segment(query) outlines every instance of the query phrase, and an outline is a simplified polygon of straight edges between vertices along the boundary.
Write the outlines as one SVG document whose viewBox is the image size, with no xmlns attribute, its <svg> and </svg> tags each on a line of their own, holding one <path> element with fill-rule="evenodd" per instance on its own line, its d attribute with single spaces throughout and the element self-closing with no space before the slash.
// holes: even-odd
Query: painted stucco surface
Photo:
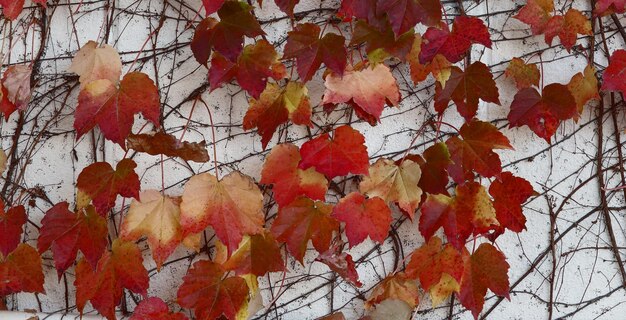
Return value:
<svg viewBox="0 0 626 320">
<path fill-rule="evenodd" d="M 608 110 L 599 123 L 596 103 L 587 107 L 578 123 L 567 121 L 560 128 L 550 145 L 526 128 L 503 129 L 516 151 L 499 152 L 505 169 L 527 179 L 540 194 L 526 205 L 527 230 L 519 234 L 504 234 L 496 243 L 508 258 L 512 287 L 511 300 L 500 303 L 489 315 L 489 319 L 548 319 L 547 305 L 550 300 L 550 279 L 554 274 L 553 291 L 554 318 L 583 319 L 623 319 L 626 315 L 626 293 L 609 240 L 601 205 L 597 166 L 602 165 L 608 201 L 607 205 L 622 258 L 626 250 L 624 194 L 620 187 L 618 151 L 615 138 L 626 128 L 623 105 L 617 107 L 615 122 Z M 185 99 L 195 90 L 206 85 L 208 71 L 193 59 L 188 43 L 193 33 L 185 20 L 200 21 L 194 9 L 200 8 L 200 1 L 160 0 L 114 1 L 114 10 L 107 7 L 112 1 L 62 0 L 47 10 L 49 34 L 41 70 L 41 82 L 34 96 L 34 102 L 26 113 L 24 134 L 19 137 L 19 152 L 27 152 L 29 158 L 19 184 L 42 193 L 28 210 L 30 220 L 37 225 L 51 204 L 61 201 L 75 202 L 75 180 L 80 170 L 96 160 L 114 163 L 124 157 L 124 150 L 96 135 L 88 134 L 77 140 L 71 129 L 78 91 L 66 77 L 72 55 L 89 40 L 103 40 L 103 24 L 113 16 L 108 42 L 121 53 L 125 72 L 133 65 L 157 80 L 164 106 L 164 128 L 178 136 L 186 124 L 193 105 Z M 287 274 L 274 273 L 259 280 L 265 304 L 274 303 L 272 308 L 258 312 L 259 319 L 313 319 L 340 310 L 351 320 L 364 315 L 363 300 L 358 296 L 367 296 L 372 286 L 404 263 L 404 257 L 423 242 L 415 224 L 407 221 L 398 226 L 397 234 L 379 247 L 368 241 L 351 249 L 363 287 L 358 289 L 333 276 L 325 265 L 314 262 L 313 251 L 305 257 L 304 267 L 290 258 Z M 499 88 L 501 105 L 481 104 L 477 118 L 491 121 L 499 127 L 508 127 L 506 116 L 515 91 L 514 83 L 502 75 L 510 59 L 518 56 L 541 65 L 544 83 L 566 83 L 586 66 L 590 44 L 595 48 L 596 69 L 601 70 L 607 65 L 599 34 L 592 44 L 589 38 L 579 39 L 580 46 L 568 52 L 555 42 L 552 47 L 546 45 L 541 36 L 529 36 L 528 26 L 510 17 L 526 1 L 490 0 L 477 5 L 472 0 L 464 3 L 468 15 L 480 16 L 488 22 L 494 43 L 492 49 L 474 49 L 471 61 L 480 60 L 492 68 Z M 258 181 L 266 150 L 262 149 L 259 136 L 240 127 L 248 106 L 246 94 L 233 84 L 201 95 L 214 116 L 216 145 L 212 144 L 210 118 L 204 106 L 195 109 L 185 139 L 193 141 L 207 140 L 210 155 L 215 147 L 221 174 L 238 169 Z M 434 116 L 432 97 L 434 90 L 432 77 L 416 86 L 411 81 L 405 64 L 393 68 L 404 99 L 398 108 L 386 108 L 378 126 L 359 123 L 352 125 L 364 134 L 372 162 L 381 157 L 399 157 L 409 147 L 421 125 Z M 203 164 L 187 163 L 167 158 L 161 166 L 160 157 L 138 154 L 133 159 L 138 163 L 142 189 L 160 189 L 163 184 L 168 194 L 179 195 L 191 174 L 213 170 L 213 161 Z M 183 276 L 193 261 L 208 258 L 203 255 L 185 258 L 192 253 L 180 247 L 169 259 L 176 260 L 157 272 L 146 243 L 140 243 L 151 277 L 149 293 L 173 303 Z M 73 283 L 73 269 L 58 283 L 49 252 L 44 255 L 47 295 L 39 295 L 42 311 L 52 313 L 65 311 L 65 282 Z M 308 84 L 314 110 L 314 134 L 323 132 L 324 125 L 347 122 L 345 107 L 326 116 L 319 103 L 323 90 L 322 71 Z M 271 42 L 283 44 L 290 23 L 270 0 L 265 0 L 263 8 L 256 11 Z M 322 23 L 328 16 L 328 8 L 337 8 L 337 1 L 301 1 L 295 11 L 308 13 L 303 19 Z M 14 63 L 30 59 L 39 46 L 30 40 L 39 33 L 29 29 L 23 41 L 16 41 L 7 62 Z M 449 300 L 434 309 L 425 294 L 413 319 L 443 319 L 448 317 Z M 301 145 L 306 134 L 305 128 L 291 125 L 281 128 L 269 145 L 289 140 Z M 38 303 L 33 294 L 19 294 L 9 298 L 9 306 L 19 310 L 38 309 Z M 607 40 L 612 49 L 625 47 L 610 19 L 605 19 Z M 17 118 L 15 114 L 2 128 L 2 147 L 11 147 Z M 414 152 L 422 152 L 436 135 L 432 129 L 427 131 L 414 142 Z M 111 225 L 118 223 L 120 210 L 125 211 L 130 202 L 119 200 Z M 459 307 L 455 300 L 454 319 L 471 319 L 471 314 Z M 447 122 L 460 126 L 460 117 L 451 109 L 443 119 Z M 34 246 L 37 228 L 28 225 L 26 240 Z M 165 17 L 156 42 L 147 36 L 158 27 L 161 16 Z M 573 6 L 589 13 L 589 2 L 576 0 Z M 554 242 L 550 240 L 550 215 L 555 215 Z M 448 17 L 458 14 L 455 5 L 446 3 Z M 484 310 L 488 310 L 497 301 L 490 293 Z M 138 119 L 134 130 L 146 130 L 143 119 Z M 602 141 L 602 164 L 597 161 L 599 141 Z M 70 307 L 74 305 L 74 290 L 68 290 Z M 572 1 L 557 1 L 560 10 Z M 132 310 L 135 302 L 127 296 L 128 308 Z M 442 132 L 455 133 L 451 128 L 442 127 Z M 37 10 L 33 7 L 26 10 L 29 15 Z M 604 97 L 609 109 L 611 97 Z M 327 201 L 337 201 L 330 194 Z M 393 217 L 401 218 L 397 209 Z"/>
</svg>

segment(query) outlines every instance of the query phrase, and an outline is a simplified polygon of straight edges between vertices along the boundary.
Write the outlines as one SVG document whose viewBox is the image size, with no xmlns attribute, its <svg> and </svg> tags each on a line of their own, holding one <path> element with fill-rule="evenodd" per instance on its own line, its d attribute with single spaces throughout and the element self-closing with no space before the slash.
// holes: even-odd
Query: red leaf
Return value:
<svg viewBox="0 0 626 320">
<path fill-rule="evenodd" d="M 302 264 L 309 240 L 311 240 L 316 250 L 320 253 L 327 251 L 329 249 L 333 233 L 339 229 L 339 222 L 332 217 L 331 218 L 332 206 L 320 201 L 315 201 L 302 197 L 295 200 L 290 204 L 279 209 L 278 215 L 272 224 L 271 231 L 278 241 L 287 243 L 287 247 L 291 255 Z"/>
<path fill-rule="evenodd" d="M 570 119 L 576 116 L 578 111 L 576 101 L 566 85 L 555 83 L 546 86 L 543 90 L 543 96 L 534 88 L 528 88 L 520 90 L 514 97 L 508 117 L 510 127 L 519 127 L 526 125 L 540 137 L 544 139 L 549 143 L 561 121 Z"/>
<path fill-rule="evenodd" d="M 231 61 L 236 61 L 237 57 L 243 49 L 244 36 L 253 37 L 259 36 L 264 34 L 255 16 L 251 13 L 252 7 L 245 2 L 241 1 L 226 1 L 217 12 L 220 19 L 220 21 L 210 17 L 204 19 L 197 27 L 191 43 L 191 48 L 197 61 L 205 66 L 213 49 L 229 59 Z"/>
<path fill-rule="evenodd" d="M 335 73 L 342 75 L 346 66 L 347 56 L 345 45 L 345 37 L 332 33 L 327 33 L 320 39 L 320 27 L 312 23 L 304 23 L 296 26 L 294 30 L 289 32 L 286 45 L 285 46 L 283 59 L 296 59 L 297 70 L 300 77 L 303 82 L 309 81 L 320 67 L 322 62 L 331 70 Z"/>
<path fill-rule="evenodd" d="M 27 222 L 27 218 L 24 206 L 17 206 L 6 210 L 4 202 L 0 199 L 0 253 L 5 256 L 6 256 L 17 247 L 21 240 L 23 229 L 23 225 Z"/>
<path fill-rule="evenodd" d="M 124 159 L 117 163 L 115 171 L 108 162 L 97 162 L 83 169 L 79 175 L 77 181 L 77 188 L 87 194 L 92 200 L 97 212 L 104 217 L 108 211 L 115 206 L 115 202 L 118 194 L 124 197 L 132 197 L 138 200 L 140 184 L 138 175 L 134 171 L 137 165 L 132 159 Z"/>
<path fill-rule="evenodd" d="M 502 169 L 500 159 L 493 149 L 512 149 L 509 140 L 493 125 L 489 123 L 476 120 L 464 123 L 460 130 L 460 135 L 461 139 L 457 136 L 449 138 L 446 142 L 453 163 L 448 166 L 448 171 L 455 182 L 462 183 L 469 177 L 473 177 L 472 171 L 486 177 L 498 176 Z"/>
<path fill-rule="evenodd" d="M 595 7 L 594 12 L 594 16 L 604 16 L 609 15 L 615 13 L 624 13 L 626 10 L 626 0 L 598 0 Z"/>
<path fill-rule="evenodd" d="M 35 248 L 23 243 L 18 245 L 16 249 L 6 256 L 0 255 L 0 282 L 0 296 L 4 297 L 14 293 L 22 292 L 45 293 L 43 286 L 44 282 L 44 277 L 42 265 L 42 259 Z"/>
<path fill-rule="evenodd" d="M 448 194 L 447 190 L 448 178 L 448 173 L 446 168 L 451 164 L 450 154 L 445 143 L 437 143 L 424 150 L 423 157 L 411 158 L 420 165 L 422 174 L 418 186 L 425 192 L 431 194 Z"/>
<path fill-rule="evenodd" d="M 626 94 L 626 50 L 620 49 L 615 51 L 614 51 L 610 58 L 610 62 L 603 74 L 603 79 L 602 90 L 611 91 L 618 91 L 622 93 L 622 94 Z"/>
<path fill-rule="evenodd" d="M 422 215 L 420 217 L 419 230 L 426 240 L 430 239 L 437 230 L 442 226 L 448 240 L 455 248 L 459 249 L 463 248 L 467 239 L 472 233 L 477 234 L 483 234 L 500 226 L 496 218 L 496 213 L 492 203 L 485 189 L 478 182 L 471 182 L 456 188 L 456 196 L 452 198 L 442 195 L 429 195 L 427 199 L 421 208 Z"/>
<path fill-rule="evenodd" d="M 275 146 L 265 160 L 261 175 L 260 183 L 265 184 L 274 184 L 273 188 L 274 198 L 280 207 L 287 205 L 300 196 L 305 196 L 314 200 L 324 200 L 326 192 L 328 188 L 328 182 L 324 176 L 311 168 L 304 170 L 297 168 L 301 158 L 298 148 L 294 145 L 290 144 L 280 144 Z"/>
<path fill-rule="evenodd" d="M 161 299 L 157 297 L 150 297 L 140 302 L 134 310 L 130 320 L 189 320 L 183 313 L 176 313 L 170 312 L 168 307 L 166 303 Z"/>
<path fill-rule="evenodd" d="M 202 2 L 206 12 L 207 17 L 208 16 L 218 11 L 222 6 L 226 0 L 202 0 Z"/>
<path fill-rule="evenodd" d="M 489 193 L 494 197 L 494 205 L 497 217 L 502 229 L 505 228 L 515 232 L 520 232 L 525 229 L 526 218 L 522 211 L 521 205 L 528 200 L 531 196 L 536 194 L 529 182 L 522 178 L 516 177 L 509 172 L 503 172 L 501 176 L 501 181 L 496 180 L 492 182 L 489 189 Z"/>
<path fill-rule="evenodd" d="M 204 173 L 193 176 L 186 184 L 182 197 L 180 221 L 185 236 L 203 231 L 209 225 L 214 229 L 217 236 L 228 248 L 231 253 L 238 247 L 244 235 L 258 234 L 262 232 L 264 223 L 263 204 L 263 196 L 258 187 L 251 178 L 235 171 L 219 180 L 209 173 Z"/>
<path fill-rule="evenodd" d="M 76 287 L 76 304 L 81 316 L 87 301 L 91 301 L 92 306 L 101 314 L 110 320 L 115 319 L 115 308 L 121 301 L 124 287 L 135 293 L 146 296 L 149 283 L 148 273 L 144 266 L 141 252 L 134 243 L 126 242 L 117 239 L 112 243 L 112 252 L 106 252 L 100 259 L 95 270 L 84 260 L 81 260 L 76 268 L 76 279 L 74 283 Z"/>
<path fill-rule="evenodd" d="M 147 153 L 151 155 L 163 155 L 171 157 L 178 157 L 186 161 L 205 162 L 209 161 L 209 156 L 206 147 L 205 141 L 199 142 L 193 142 L 181 141 L 173 136 L 161 131 L 159 131 L 153 134 L 130 134 L 127 139 L 127 148 L 135 150 L 135 151 Z"/>
<path fill-rule="evenodd" d="M 23 9 L 24 4 L 25 0 L 0 0 L 0 4 L 3 8 L 3 15 L 10 20 L 14 20 L 19 16 Z"/>
<path fill-rule="evenodd" d="M 125 75 L 117 88 L 114 83 L 107 79 L 101 79 L 88 83 L 80 93 L 75 114 L 74 127 L 77 131 L 77 139 L 98 125 L 106 138 L 124 147 L 124 141 L 131 131 L 135 114 L 140 113 L 148 120 L 159 127 L 160 108 L 159 93 L 153 81 L 145 74 L 138 72 L 132 72 Z"/>
<path fill-rule="evenodd" d="M 513 17 L 529 25 L 530 25 L 532 33 L 536 35 L 544 33 L 547 25 L 552 16 L 552 12 L 554 11 L 554 0 L 528 0 L 525 6 L 521 8 L 519 12 Z"/>
<path fill-rule="evenodd" d="M 281 71 L 282 65 L 278 60 L 278 55 L 273 46 L 265 40 L 259 40 L 255 44 L 247 45 L 238 57 L 236 63 L 232 62 L 218 53 L 214 53 L 211 60 L 211 66 L 209 70 L 209 81 L 211 85 L 211 90 L 218 88 L 224 83 L 234 78 L 236 78 L 240 86 L 255 98 L 259 98 L 266 85 L 268 77 L 274 77 L 279 79 L 283 76 Z"/>
<path fill-rule="evenodd" d="M 442 242 L 440 238 L 433 236 L 430 240 L 412 253 L 410 262 L 407 264 L 405 272 L 409 278 L 418 278 L 423 289 L 430 292 L 434 304 L 441 301 L 451 292 L 441 292 L 436 289 L 442 286 L 437 286 L 446 280 L 445 274 L 449 275 L 456 283 L 451 284 L 458 289 L 463 273 L 463 262 L 461 254 L 455 248 L 448 244 L 442 247 Z"/>
<path fill-rule="evenodd" d="M 484 297 L 489 289 L 498 296 L 509 298 L 509 287 L 508 272 L 509 266 L 504 255 L 493 246 L 487 243 L 483 243 L 478 248 L 471 256 L 465 250 L 463 254 L 464 271 L 461 283 L 461 290 L 459 296 L 459 300 L 464 307 L 472 311 L 475 320 L 483 309 L 484 301 Z"/>
<path fill-rule="evenodd" d="M 366 147 L 364 144 L 365 140 L 362 134 L 349 126 L 345 125 L 336 129 L 332 139 L 327 132 L 303 144 L 300 150 L 302 158 L 299 167 L 302 169 L 307 169 L 313 166 L 319 172 L 324 174 L 331 179 L 337 176 L 347 175 L 348 173 L 359 174 L 368 174 L 369 160 Z"/>
<path fill-rule="evenodd" d="M 283 271 L 285 268 L 279 245 L 270 232 L 264 231 L 262 233 L 244 237 L 238 248 L 222 266 L 227 270 L 234 270 L 237 275 L 253 274 L 257 276 L 263 276 L 270 272 Z"/>
<path fill-rule="evenodd" d="M 428 26 L 433 26 L 440 23 L 442 16 L 442 7 L 439 0 L 378 0 L 377 6 L 376 10 L 381 13 L 386 13 L 391 23 L 394 32 L 398 36 L 412 29 L 418 22 Z"/>
<path fill-rule="evenodd" d="M 12 113 L 17 110 L 17 108 L 8 98 L 8 92 L 6 88 L 2 85 L 0 84 L 1 95 L 0 102 L 0 110 L 4 115 L 5 121 L 8 121 L 9 118 Z"/>
<path fill-rule="evenodd" d="M 38 246 L 39 253 L 42 253 L 51 248 L 59 279 L 64 272 L 75 262 L 78 250 L 80 250 L 94 269 L 97 265 L 98 261 L 104 252 L 107 244 L 107 237 L 108 233 L 106 220 L 97 214 L 92 206 L 82 210 L 76 214 L 68 210 L 68 202 L 60 202 L 48 210 L 42 220 L 42 226 L 39 231 Z"/>
<path fill-rule="evenodd" d="M 369 236 L 371 240 L 381 243 L 383 243 L 389 232 L 392 219 L 392 215 L 391 211 L 383 199 L 376 197 L 367 199 L 361 194 L 357 192 L 352 192 L 340 200 L 338 204 L 334 207 L 332 216 L 338 220 L 345 223 L 345 230 L 350 246 L 352 247 L 362 242 Z"/>
<path fill-rule="evenodd" d="M 449 31 L 447 25 L 440 29 L 429 27 L 423 37 L 424 41 L 420 53 L 420 61 L 423 65 L 429 62 L 438 54 L 442 54 L 449 62 L 456 63 L 462 59 L 473 43 L 478 43 L 490 48 L 492 43 L 489 36 L 490 36 L 488 29 L 482 20 L 476 17 L 458 16 L 453 22 L 452 32 Z"/>
<path fill-rule="evenodd" d="M 280 8 L 281 12 L 282 11 L 291 17 L 295 16 L 294 15 L 294 7 L 301 1 L 299 0 L 275 0 L 276 5 Z"/>
<path fill-rule="evenodd" d="M 445 87 L 442 88 L 439 82 L 436 83 L 435 101 L 435 108 L 437 112 L 441 114 L 447 107 L 450 100 L 453 100 L 457 107 L 458 112 L 468 121 L 475 117 L 478 108 L 479 100 L 494 103 L 500 105 L 498 88 L 497 88 L 489 67 L 478 61 L 473 63 L 464 71 L 456 67 L 452 67 L 450 77 L 445 83 Z"/>
<path fill-rule="evenodd" d="M 351 255 L 344 252 L 341 252 L 341 248 L 338 246 L 332 246 L 329 250 L 320 254 L 315 260 L 316 261 L 321 262 L 325 264 L 333 271 L 340 275 L 344 279 L 357 287 L 361 287 L 362 283 L 358 279 L 359 277 L 353 260 Z"/>
<path fill-rule="evenodd" d="M 245 280 L 237 276 L 225 277 L 226 272 L 220 265 L 210 261 L 202 260 L 194 263 L 192 267 L 183 278 L 183 283 L 178 290 L 177 295 L 178 302 L 182 307 L 195 309 L 194 313 L 197 319 L 218 319 L 222 315 L 229 319 L 234 319 L 239 311 L 245 304 L 248 298 L 248 294 L 249 290 Z"/>
<path fill-rule="evenodd" d="M 277 128 L 282 124 L 290 120 L 295 124 L 301 125 L 312 126 L 311 121 L 311 108 L 308 93 L 308 88 L 301 83 L 290 81 L 283 89 L 274 83 L 268 83 L 265 89 L 258 100 L 254 99 L 250 99 L 250 107 L 246 113 L 243 120 L 243 126 L 244 130 L 249 130 L 256 127 L 260 135 L 263 148 L 267 146 Z"/>
</svg>

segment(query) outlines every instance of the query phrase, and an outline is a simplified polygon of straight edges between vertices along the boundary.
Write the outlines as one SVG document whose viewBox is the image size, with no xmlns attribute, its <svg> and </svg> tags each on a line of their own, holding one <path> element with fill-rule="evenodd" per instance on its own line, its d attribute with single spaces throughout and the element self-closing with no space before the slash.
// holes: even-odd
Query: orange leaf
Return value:
<svg viewBox="0 0 626 320">
<path fill-rule="evenodd" d="M 273 184 L 274 198 L 280 207 L 284 206 L 290 203 L 299 196 L 306 196 L 314 200 L 323 200 L 328 188 L 328 182 L 324 176 L 313 168 L 303 170 L 298 168 L 301 158 L 298 148 L 292 144 L 287 143 L 276 145 L 270 152 L 266 159 L 262 170 L 260 183 L 265 184 Z"/>
<path fill-rule="evenodd" d="M 284 263 L 279 246 L 272 234 L 264 230 L 262 233 L 254 235 L 245 235 L 238 248 L 232 255 L 222 266 L 227 270 L 234 270 L 237 275 L 249 274 L 253 274 L 257 276 L 263 276 L 269 272 L 284 271 Z"/>
<path fill-rule="evenodd" d="M 320 253 L 324 252 L 328 250 L 332 239 L 333 233 L 339 229 L 339 222 L 331 216 L 333 206 L 320 201 L 314 201 L 304 197 L 300 197 L 288 205 L 280 208 L 277 217 L 272 224 L 271 231 L 278 241 L 287 243 L 287 247 L 292 256 L 302 264 L 309 240 L 311 240 L 316 250 Z"/>
<path fill-rule="evenodd" d="M 308 93 L 308 89 L 302 83 L 290 81 L 283 89 L 276 84 L 269 82 L 258 100 L 254 99 L 250 99 L 250 107 L 246 113 L 243 120 L 243 126 L 244 130 L 249 130 L 256 127 L 261 138 L 263 149 L 267 146 L 277 128 L 282 124 L 290 120 L 295 124 L 301 125 L 312 126 L 311 121 L 311 108 Z"/>
<path fill-rule="evenodd" d="M 402 272 L 394 274 L 388 276 L 373 289 L 371 295 L 365 303 L 365 308 L 370 308 L 388 299 L 395 299 L 400 300 L 408 304 L 411 308 L 415 308 L 419 302 L 419 291 L 415 280 L 409 278 L 403 273 Z"/>
<path fill-rule="evenodd" d="M 183 278 L 183 283 L 179 288 L 177 294 L 178 304 L 185 308 L 195 309 L 194 313 L 197 319 L 217 319 L 223 315 L 228 319 L 235 319 L 237 314 L 242 307 L 245 307 L 248 297 L 249 290 L 245 280 L 238 276 L 225 277 L 226 272 L 220 265 L 210 261 L 202 260 L 194 263 L 192 267 Z"/>
<path fill-rule="evenodd" d="M 498 296 L 509 298 L 509 285 L 508 272 L 509 266 L 504 255 L 493 246 L 487 243 L 482 243 L 471 256 L 466 250 L 463 253 L 464 271 L 461 283 L 461 290 L 459 296 L 462 305 L 471 311 L 476 320 L 483 308 L 484 302 L 484 297 L 489 289 Z"/>
<path fill-rule="evenodd" d="M 74 283 L 76 287 L 76 304 L 81 316 L 87 301 L 91 301 L 92 306 L 101 314 L 109 320 L 116 320 L 115 308 L 121 301 L 124 288 L 136 293 L 146 296 L 149 284 L 148 271 L 144 268 L 141 252 L 134 243 L 126 242 L 117 239 L 113 241 L 111 252 L 107 252 L 101 257 L 95 270 L 82 258 L 76 268 L 76 279 Z"/>
<path fill-rule="evenodd" d="M 231 253 L 237 248 L 244 235 L 260 234 L 264 225 L 263 202 L 263 195 L 252 179 L 236 171 L 235 170 L 220 180 L 208 173 L 204 173 L 193 176 L 186 184 L 182 197 L 180 222 L 185 235 L 201 232 L 209 225 L 213 228 L 217 236 L 228 248 Z"/>
<path fill-rule="evenodd" d="M 43 286 L 44 282 L 44 277 L 41 258 L 36 249 L 26 244 L 22 243 L 14 250 L 6 256 L 0 255 L 0 282 L 0 296 L 7 296 L 14 293 L 22 292 L 45 293 Z"/>
<path fill-rule="evenodd" d="M 91 82 L 102 79 L 107 79 L 113 83 L 117 84 L 121 75 L 121 70 L 122 66 L 121 59 L 115 48 L 107 44 L 98 47 L 97 43 L 93 41 L 89 41 L 77 52 L 68 71 L 80 75 L 79 81 L 81 85 L 81 89 Z"/>
</svg>

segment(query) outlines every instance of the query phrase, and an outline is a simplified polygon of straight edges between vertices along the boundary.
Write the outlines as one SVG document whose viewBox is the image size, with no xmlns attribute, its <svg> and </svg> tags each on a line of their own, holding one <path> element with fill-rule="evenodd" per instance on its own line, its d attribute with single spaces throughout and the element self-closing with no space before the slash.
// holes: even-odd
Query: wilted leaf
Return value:
<svg viewBox="0 0 626 320">
<path fill-rule="evenodd" d="M 163 155 L 171 157 L 179 157 L 184 160 L 188 161 L 203 162 L 207 162 L 209 159 L 205 141 L 199 142 L 193 142 L 181 141 L 173 136 L 161 131 L 159 131 L 153 134 L 130 134 L 127 139 L 127 148 L 140 152 L 144 152 L 153 155 Z"/>
<path fill-rule="evenodd" d="M 18 110 L 25 110 L 31 99 L 32 90 L 31 89 L 31 79 L 32 67 L 29 65 L 15 65 L 7 68 L 7 69 L 4 73 L 2 80 L 2 85 L 6 90 L 6 94 L 8 101 L 12 103 Z"/>
<path fill-rule="evenodd" d="M 371 295 L 365 303 L 365 307 L 368 308 L 375 306 L 388 299 L 395 299 L 400 300 L 408 304 L 411 309 L 415 308 L 419 302 L 419 291 L 415 280 L 408 278 L 405 274 L 400 272 L 388 276 L 373 289 Z"/>
<path fill-rule="evenodd" d="M 327 265 L 330 269 L 338 274 L 345 280 L 351 283 L 357 287 L 361 287 L 362 283 L 358 279 L 358 274 L 356 270 L 355 264 L 353 260 L 351 255 L 344 252 L 341 252 L 341 248 L 338 246 L 331 246 L 331 248 L 325 252 L 319 254 L 315 260 L 323 263 Z"/>
</svg>

